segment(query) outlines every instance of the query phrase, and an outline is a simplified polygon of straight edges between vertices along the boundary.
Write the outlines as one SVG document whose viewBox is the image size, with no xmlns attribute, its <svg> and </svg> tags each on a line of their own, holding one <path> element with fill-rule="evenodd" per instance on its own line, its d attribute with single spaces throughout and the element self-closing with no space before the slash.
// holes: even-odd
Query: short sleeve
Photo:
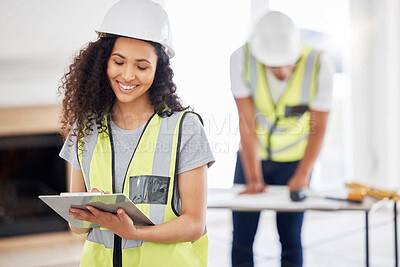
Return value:
<svg viewBox="0 0 400 267">
<path fill-rule="evenodd" d="M 323 53 L 320 60 L 320 67 L 317 82 L 317 89 L 315 97 L 310 106 L 311 109 L 318 111 L 326 112 L 330 110 L 332 105 L 332 99 L 333 79 L 334 69 L 333 64 L 331 60 L 327 55 Z"/>
<path fill-rule="evenodd" d="M 68 136 L 68 137 L 64 143 L 59 155 L 60 157 L 70 163 L 75 170 L 81 171 L 81 170 L 77 157 L 77 152 L 76 137 L 72 137 Z"/>
<path fill-rule="evenodd" d="M 189 113 L 183 118 L 182 127 L 179 159 L 178 166 L 178 174 L 194 169 L 207 164 L 209 168 L 215 161 L 208 141 L 202 124 L 196 114 Z"/>
<path fill-rule="evenodd" d="M 243 98 L 251 96 L 251 90 L 247 84 L 245 83 L 243 78 L 244 76 L 244 46 L 243 46 L 238 49 L 231 55 L 230 62 L 230 74 L 231 90 L 234 97 L 235 98 Z"/>
</svg>

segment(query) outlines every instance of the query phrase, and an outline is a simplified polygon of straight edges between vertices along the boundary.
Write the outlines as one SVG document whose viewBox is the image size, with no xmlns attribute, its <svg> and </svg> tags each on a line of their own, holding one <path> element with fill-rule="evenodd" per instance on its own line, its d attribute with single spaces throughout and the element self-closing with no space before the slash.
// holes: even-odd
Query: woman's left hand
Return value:
<svg viewBox="0 0 400 267">
<path fill-rule="evenodd" d="M 81 209 L 71 208 L 69 214 L 75 218 L 73 219 L 87 221 L 98 224 L 102 227 L 106 228 L 125 239 L 133 239 L 134 234 L 137 230 L 137 229 L 132 220 L 126 213 L 122 208 L 118 209 L 117 214 L 115 214 L 108 212 L 104 212 L 91 206 L 87 206 L 88 211 L 83 210 Z"/>
</svg>

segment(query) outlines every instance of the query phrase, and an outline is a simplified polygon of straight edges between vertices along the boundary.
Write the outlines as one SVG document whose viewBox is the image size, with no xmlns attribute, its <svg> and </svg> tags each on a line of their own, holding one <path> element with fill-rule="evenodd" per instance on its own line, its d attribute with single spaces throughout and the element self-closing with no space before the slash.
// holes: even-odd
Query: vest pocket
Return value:
<svg viewBox="0 0 400 267">
<path fill-rule="evenodd" d="M 143 203 L 148 204 L 167 204 L 168 189 L 170 181 L 170 177 L 159 176 L 147 175 L 142 175 L 138 176 L 130 176 L 130 188 L 129 194 L 130 198 L 135 204 L 139 204 Z"/>
<path fill-rule="evenodd" d="M 293 117 L 291 116 L 299 117 L 303 115 L 308 109 L 308 106 L 306 105 L 300 105 L 298 106 L 286 106 L 285 109 L 285 117 Z"/>
</svg>

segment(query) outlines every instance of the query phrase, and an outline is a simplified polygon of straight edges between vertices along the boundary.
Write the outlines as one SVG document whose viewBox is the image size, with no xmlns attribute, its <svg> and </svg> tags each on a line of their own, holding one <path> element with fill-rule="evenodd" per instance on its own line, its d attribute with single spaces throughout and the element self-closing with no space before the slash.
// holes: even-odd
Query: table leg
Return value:
<svg viewBox="0 0 400 267">
<path fill-rule="evenodd" d="M 398 245 L 397 228 L 397 202 L 398 201 L 394 200 L 394 230 L 395 246 L 394 245 L 395 252 L 394 250 L 395 256 L 395 267 L 398 267 Z"/>
<path fill-rule="evenodd" d="M 365 245 L 366 243 L 366 267 L 369 267 L 369 213 L 367 210 L 365 213 L 366 217 L 365 215 L 366 220 L 365 220 L 366 240 Z"/>
</svg>

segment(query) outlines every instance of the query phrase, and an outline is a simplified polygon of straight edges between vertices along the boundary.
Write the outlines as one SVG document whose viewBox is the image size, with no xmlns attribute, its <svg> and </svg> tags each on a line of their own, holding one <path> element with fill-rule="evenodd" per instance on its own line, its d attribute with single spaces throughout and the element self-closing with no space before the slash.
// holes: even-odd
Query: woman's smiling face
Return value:
<svg viewBox="0 0 400 267">
<path fill-rule="evenodd" d="M 107 64 L 107 73 L 111 87 L 116 96 L 116 103 L 120 102 L 121 104 L 134 103 L 139 104 L 149 102 L 149 93 L 148 91 L 154 80 L 158 57 L 157 56 L 154 48 L 150 43 L 136 39 L 121 37 L 119 37 L 115 42 L 114 46 Z"/>
</svg>

